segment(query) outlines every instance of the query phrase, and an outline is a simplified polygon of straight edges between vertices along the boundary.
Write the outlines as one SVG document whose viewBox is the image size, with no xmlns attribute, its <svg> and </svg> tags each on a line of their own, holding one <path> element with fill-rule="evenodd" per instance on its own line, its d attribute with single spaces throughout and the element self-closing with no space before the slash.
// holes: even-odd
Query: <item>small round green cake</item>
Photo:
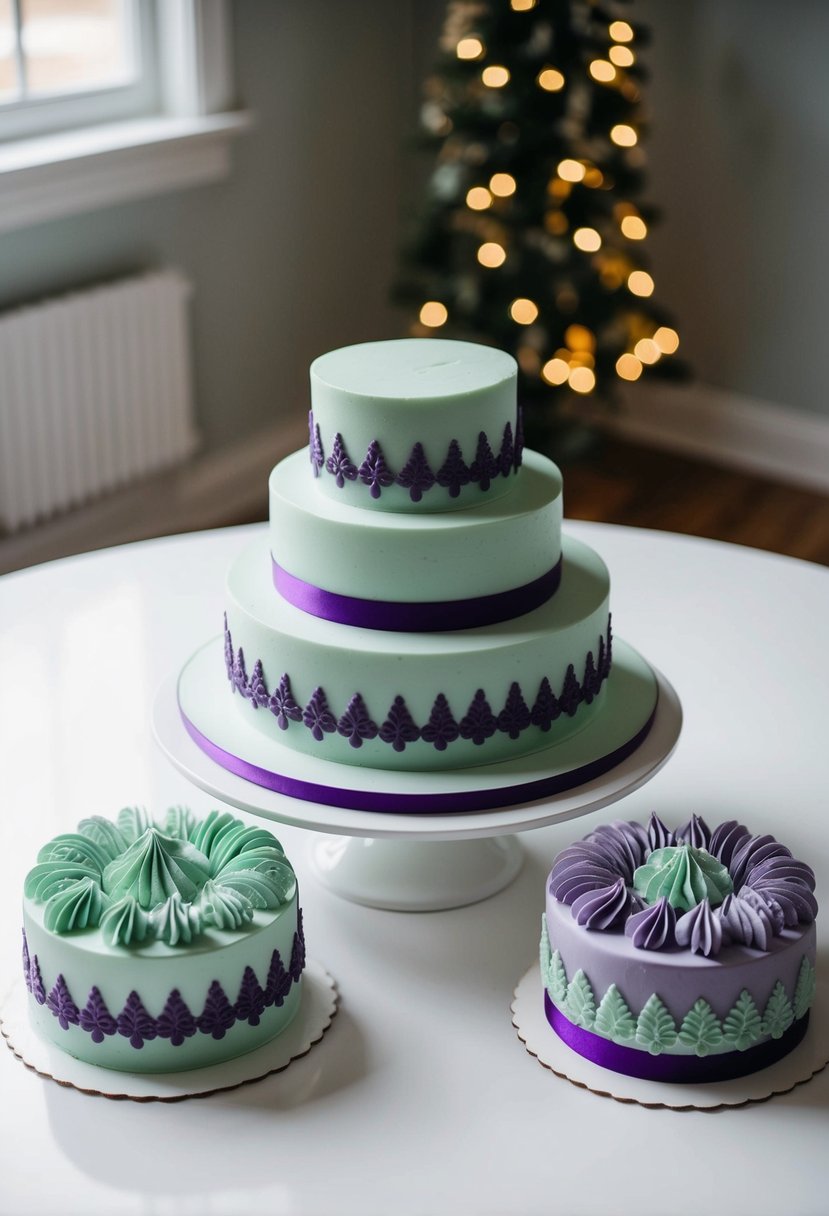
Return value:
<svg viewBox="0 0 829 1216">
<path fill-rule="evenodd" d="M 97 816 L 82 820 L 75 833 L 62 834 L 44 845 L 25 881 L 23 909 L 23 966 L 32 1021 L 39 1034 L 78 1059 L 112 1069 L 143 1073 L 187 1070 L 223 1062 L 259 1047 L 286 1029 L 299 1007 L 305 947 L 295 874 L 277 839 L 265 828 L 250 826 L 226 812 L 213 811 L 200 820 L 183 807 L 170 808 L 162 822 L 152 822 L 142 810 L 126 807 L 114 821 Z"/>
</svg>

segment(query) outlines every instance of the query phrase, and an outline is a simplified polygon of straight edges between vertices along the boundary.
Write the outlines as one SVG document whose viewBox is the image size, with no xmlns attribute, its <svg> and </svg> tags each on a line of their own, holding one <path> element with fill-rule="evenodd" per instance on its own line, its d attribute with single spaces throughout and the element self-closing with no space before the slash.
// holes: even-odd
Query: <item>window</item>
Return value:
<svg viewBox="0 0 829 1216">
<path fill-rule="evenodd" d="M 142 115 L 158 108 L 152 14 L 150 0 L 0 0 L 0 139 L 12 139 Z"/>
</svg>

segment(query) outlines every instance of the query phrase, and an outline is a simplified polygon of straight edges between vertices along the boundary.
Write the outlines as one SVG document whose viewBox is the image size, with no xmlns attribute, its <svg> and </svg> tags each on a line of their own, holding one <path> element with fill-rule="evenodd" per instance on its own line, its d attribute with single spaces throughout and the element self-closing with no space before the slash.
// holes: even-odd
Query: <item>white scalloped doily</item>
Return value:
<svg viewBox="0 0 829 1216">
<path fill-rule="evenodd" d="M 616 1073 L 591 1062 L 569 1048 L 549 1025 L 545 1014 L 539 963 L 535 963 L 523 976 L 516 987 L 512 1004 L 513 1024 L 528 1053 L 558 1077 L 599 1096 L 651 1108 L 680 1111 L 721 1109 L 765 1101 L 807 1082 L 824 1069 L 829 1061 L 829 976 L 818 979 L 815 999 L 811 1011 L 809 1028 L 804 1039 L 791 1053 L 775 1064 L 745 1077 L 729 1081 L 694 1085 L 648 1081 Z"/>
<path fill-rule="evenodd" d="M 319 963 L 308 960 L 303 976 L 300 1008 L 289 1026 L 271 1041 L 248 1053 L 214 1066 L 173 1073 L 135 1074 L 105 1068 L 78 1060 L 37 1035 L 29 1021 L 26 990 L 22 980 L 17 983 L 0 1010 L 0 1031 L 11 1051 L 27 1067 L 42 1077 L 91 1095 L 119 1100 L 175 1102 L 237 1088 L 282 1071 L 295 1060 L 307 1054 L 329 1028 L 336 1012 L 339 999 L 335 981 Z"/>
</svg>

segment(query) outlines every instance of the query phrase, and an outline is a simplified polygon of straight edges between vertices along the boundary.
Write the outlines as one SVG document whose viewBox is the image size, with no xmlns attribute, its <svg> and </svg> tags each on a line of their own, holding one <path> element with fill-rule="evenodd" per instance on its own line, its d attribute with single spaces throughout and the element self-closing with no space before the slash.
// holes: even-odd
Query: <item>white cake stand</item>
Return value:
<svg viewBox="0 0 829 1216">
<path fill-rule="evenodd" d="M 510 883 L 520 871 L 524 855 L 514 834 L 591 813 L 617 801 L 646 783 L 668 760 L 679 738 L 682 716 L 678 695 L 661 673 L 649 668 L 656 680 L 658 699 L 650 730 L 633 753 L 602 775 L 561 793 L 492 810 L 421 814 L 344 808 L 287 796 L 231 772 L 204 752 L 185 727 L 179 703 L 181 681 L 192 678 L 208 721 L 219 722 L 217 706 L 227 706 L 227 691 L 213 657 L 199 651 L 179 676 L 170 676 L 158 691 L 153 710 L 154 737 L 173 764 L 196 786 L 240 810 L 324 835 L 312 845 L 312 867 L 319 880 L 340 897 L 368 906 L 403 911 L 438 910 L 470 904 L 492 896 Z M 397 774 L 298 759 L 285 749 L 285 763 L 298 762 L 304 775 L 315 762 L 324 783 L 335 768 L 344 781 L 402 793 L 414 787 L 439 789 L 448 784 L 455 790 L 515 779 L 515 764 L 487 766 L 450 774 Z M 254 728 L 246 731 L 241 715 L 234 710 L 231 726 L 234 753 L 255 756 L 273 745 Z M 615 649 L 616 695 L 624 699 L 624 668 L 644 661 L 620 641 Z M 590 755 L 590 731 L 583 731 L 566 747 L 571 754 Z M 536 772 L 544 761 L 531 757 Z"/>
</svg>

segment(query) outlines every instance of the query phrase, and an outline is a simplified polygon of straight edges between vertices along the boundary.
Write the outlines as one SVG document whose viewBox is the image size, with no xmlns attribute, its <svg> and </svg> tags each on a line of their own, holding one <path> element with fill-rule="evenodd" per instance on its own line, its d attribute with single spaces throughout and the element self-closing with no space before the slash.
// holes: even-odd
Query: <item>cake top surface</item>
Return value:
<svg viewBox="0 0 829 1216">
<path fill-rule="evenodd" d="M 81 821 L 76 832 L 62 834 L 45 844 L 24 883 L 24 896 L 42 908 L 44 928 L 60 936 L 98 928 L 107 946 L 127 948 L 148 940 L 175 947 L 188 946 L 210 930 L 241 931 L 254 919 L 255 912 L 274 911 L 292 900 L 296 887 L 294 873 L 277 839 L 264 828 L 249 826 L 226 812 L 213 811 L 200 820 L 184 807 L 172 807 L 161 823 L 153 822 L 141 808 L 124 808 L 114 822 L 98 815 Z"/>
<path fill-rule="evenodd" d="M 353 397 L 360 398 L 441 403 L 448 397 L 465 396 L 515 379 L 517 365 L 510 355 L 488 346 L 455 340 L 429 338 L 393 340 L 352 345 L 320 356 L 311 364 L 311 379 Z"/>
</svg>

